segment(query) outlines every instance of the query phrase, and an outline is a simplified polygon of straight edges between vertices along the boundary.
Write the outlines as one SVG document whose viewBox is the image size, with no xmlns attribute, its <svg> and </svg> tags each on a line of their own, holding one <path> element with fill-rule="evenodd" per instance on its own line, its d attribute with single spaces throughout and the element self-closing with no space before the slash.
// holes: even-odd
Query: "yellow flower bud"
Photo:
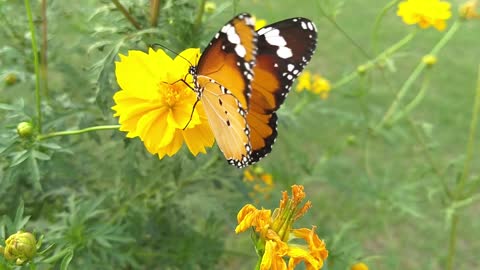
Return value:
<svg viewBox="0 0 480 270">
<path fill-rule="evenodd" d="M 352 135 L 349 135 L 346 139 L 347 144 L 352 146 L 357 144 L 357 137 L 355 135 L 351 134 Z"/>
<path fill-rule="evenodd" d="M 367 69 L 368 68 L 364 65 L 361 65 L 357 67 L 357 73 L 360 75 L 364 75 L 366 73 Z"/>
<path fill-rule="evenodd" d="M 424 63 L 428 66 L 426 67 L 430 67 L 436 64 L 437 60 L 437 58 L 433 55 L 427 54 L 429 55 L 425 55 L 422 59 L 423 63 Z"/>
<path fill-rule="evenodd" d="M 32 136 L 33 132 L 33 127 L 31 123 L 27 122 L 22 122 L 17 125 L 17 132 L 21 138 L 28 138 Z"/>
<path fill-rule="evenodd" d="M 3 250 L 3 254 L 6 260 L 13 261 L 18 265 L 22 265 L 32 259 L 36 254 L 37 246 L 36 248 L 37 243 L 35 238 L 33 234 L 26 232 L 19 231 L 6 239 L 5 243 L 6 245 Z"/>
<path fill-rule="evenodd" d="M 362 262 L 358 262 L 360 263 L 356 263 L 352 265 L 350 269 L 353 270 L 368 270 L 368 266 L 364 263 Z"/>
<path fill-rule="evenodd" d="M 460 17 L 467 20 L 471 19 L 475 19 L 475 18 L 479 19 L 480 18 L 480 14 L 477 12 L 478 4 L 478 0 L 470 0 L 461 5 L 459 9 L 459 13 Z"/>
<path fill-rule="evenodd" d="M 208 0 L 205 4 L 204 8 L 205 12 L 209 13 L 213 13 L 216 9 L 216 4 L 213 2 L 209 1 Z"/>
<path fill-rule="evenodd" d="M 4 78 L 5 83 L 8 85 L 12 85 L 16 83 L 17 83 L 18 79 L 16 75 L 17 74 L 12 73 L 8 73 L 10 74 L 7 74 Z"/>
</svg>

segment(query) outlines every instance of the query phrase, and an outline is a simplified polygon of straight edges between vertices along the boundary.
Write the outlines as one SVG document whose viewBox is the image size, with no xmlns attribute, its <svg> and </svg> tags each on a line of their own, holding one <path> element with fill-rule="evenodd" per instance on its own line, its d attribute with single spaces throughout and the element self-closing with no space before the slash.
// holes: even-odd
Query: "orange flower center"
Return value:
<svg viewBox="0 0 480 270">
<path fill-rule="evenodd" d="M 160 82 L 158 88 L 159 99 L 163 102 L 162 103 L 172 109 L 177 103 L 185 100 L 191 98 L 191 95 L 194 94 L 191 90 L 187 88 L 183 82 L 178 82 L 174 84 L 170 84 L 165 82 Z"/>
</svg>

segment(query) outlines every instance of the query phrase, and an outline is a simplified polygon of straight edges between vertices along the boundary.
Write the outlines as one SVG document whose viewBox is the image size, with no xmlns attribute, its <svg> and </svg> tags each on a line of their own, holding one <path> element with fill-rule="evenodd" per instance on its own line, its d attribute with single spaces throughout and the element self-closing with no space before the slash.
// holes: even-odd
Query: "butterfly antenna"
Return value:
<svg viewBox="0 0 480 270">
<path fill-rule="evenodd" d="M 163 45 L 156 43 L 151 45 L 153 48 L 153 46 L 157 46 L 169 51 L 175 54 L 175 55 L 180 57 L 185 60 L 192 66 L 194 66 L 190 61 L 181 55 L 177 52 Z"/>
<path fill-rule="evenodd" d="M 190 117 L 189 121 L 187 123 L 183 129 L 184 130 L 187 128 L 193 117 L 193 114 L 196 106 L 199 101 L 198 97 L 197 99 L 193 106 Z"/>
</svg>

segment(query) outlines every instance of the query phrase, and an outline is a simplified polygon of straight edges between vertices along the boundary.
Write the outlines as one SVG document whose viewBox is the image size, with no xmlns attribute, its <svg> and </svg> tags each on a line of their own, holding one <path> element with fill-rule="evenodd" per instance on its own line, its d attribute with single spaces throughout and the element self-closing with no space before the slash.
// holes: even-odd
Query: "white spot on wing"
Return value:
<svg viewBox="0 0 480 270">
<path fill-rule="evenodd" d="M 230 27 L 227 31 L 227 35 L 228 41 L 232 43 L 233 44 L 239 44 L 240 42 L 240 38 L 238 34 L 236 32 L 234 27 Z"/>
<path fill-rule="evenodd" d="M 237 44 L 235 47 L 235 52 L 236 52 L 238 56 L 243 57 L 241 58 L 245 57 L 246 53 L 246 50 L 244 46 L 240 44 Z"/>
<path fill-rule="evenodd" d="M 307 22 L 308 29 L 312 31 L 314 30 L 314 28 L 311 22 Z"/>
<path fill-rule="evenodd" d="M 288 64 L 287 69 L 289 70 L 287 71 L 292 71 L 294 69 L 294 65 L 292 64 Z"/>
<path fill-rule="evenodd" d="M 273 29 L 272 27 L 268 27 L 260 29 L 257 33 L 259 35 L 263 35 Z"/>
<path fill-rule="evenodd" d="M 277 51 L 277 55 L 281 58 L 285 59 L 289 58 L 293 56 L 291 49 L 287 47 L 280 47 Z"/>
<path fill-rule="evenodd" d="M 307 26 L 305 22 L 303 20 L 301 23 L 301 27 L 306 30 L 307 28 Z"/>
</svg>

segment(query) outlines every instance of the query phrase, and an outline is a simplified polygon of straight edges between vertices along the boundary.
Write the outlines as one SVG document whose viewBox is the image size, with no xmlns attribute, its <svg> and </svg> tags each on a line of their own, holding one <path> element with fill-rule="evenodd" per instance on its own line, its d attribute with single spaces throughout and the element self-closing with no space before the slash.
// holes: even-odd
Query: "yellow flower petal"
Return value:
<svg viewBox="0 0 480 270">
<path fill-rule="evenodd" d="M 304 90 L 310 90 L 311 88 L 311 73 L 308 71 L 304 71 L 298 78 L 298 82 L 296 87 L 296 91 L 299 92 L 300 92 Z"/>
<path fill-rule="evenodd" d="M 173 60 L 162 50 L 156 50 L 150 49 L 148 53 L 137 51 L 129 51 L 127 56 L 120 54 L 120 61 L 116 63 L 116 77 L 121 90 L 116 93 L 113 98 L 116 105 L 111 108 L 115 111 L 114 116 L 119 117 L 120 131 L 126 131 L 129 138 L 140 137 L 148 151 L 153 154 L 158 154 L 160 159 L 166 155 L 171 156 L 180 150 L 184 140 L 192 154 L 196 155 L 200 152 L 206 153 L 205 147 L 211 147 L 214 141 L 214 137 L 200 101 L 193 109 L 198 97 L 192 89 L 191 78 L 188 82 L 190 64 L 195 65 L 200 53 L 198 49 L 187 49 Z M 188 122 L 188 127 L 184 130 Z"/>
<path fill-rule="evenodd" d="M 293 270 L 297 264 L 298 264 L 303 261 L 304 261 L 307 268 L 308 269 L 315 269 L 315 270 L 319 269 L 323 266 L 323 262 L 322 260 L 318 260 L 309 253 L 309 251 L 300 247 L 290 246 L 288 252 L 288 256 L 290 257 L 288 265 L 288 270 Z"/>
<path fill-rule="evenodd" d="M 423 29 L 427 28 L 431 26 L 435 27 L 437 30 L 442 31 L 446 28 L 446 21 L 451 17 L 451 13 L 450 9 L 451 5 L 447 2 L 438 0 L 409 0 L 401 2 L 398 6 L 397 15 L 401 17 L 405 24 L 417 24 Z"/>
</svg>

